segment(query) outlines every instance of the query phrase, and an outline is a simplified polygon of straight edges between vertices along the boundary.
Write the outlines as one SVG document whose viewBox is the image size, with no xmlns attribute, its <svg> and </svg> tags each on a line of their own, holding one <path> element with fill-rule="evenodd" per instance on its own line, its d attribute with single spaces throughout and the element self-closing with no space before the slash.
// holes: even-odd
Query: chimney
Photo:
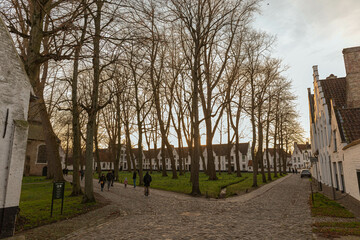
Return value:
<svg viewBox="0 0 360 240">
<path fill-rule="evenodd" d="M 345 65 L 346 73 L 346 95 L 347 107 L 350 108 L 360 108 L 360 47 L 352 47 L 354 48 L 349 48 L 343 49 L 343 53 Z"/>
</svg>

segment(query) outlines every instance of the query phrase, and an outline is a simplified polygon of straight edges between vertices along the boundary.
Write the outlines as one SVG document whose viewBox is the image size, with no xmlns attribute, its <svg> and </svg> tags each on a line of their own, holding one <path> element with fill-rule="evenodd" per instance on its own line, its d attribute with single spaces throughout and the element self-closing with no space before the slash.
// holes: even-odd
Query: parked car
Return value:
<svg viewBox="0 0 360 240">
<path fill-rule="evenodd" d="M 311 178 L 311 174 L 309 170 L 305 169 L 304 169 L 302 170 L 301 171 L 300 176 L 302 177 L 300 178 L 307 177 Z"/>
</svg>

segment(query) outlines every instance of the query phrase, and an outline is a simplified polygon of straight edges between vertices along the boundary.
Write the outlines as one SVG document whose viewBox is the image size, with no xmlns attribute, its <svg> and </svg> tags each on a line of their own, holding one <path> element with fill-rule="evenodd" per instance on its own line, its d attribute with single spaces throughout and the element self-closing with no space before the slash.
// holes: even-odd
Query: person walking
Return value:
<svg viewBox="0 0 360 240">
<path fill-rule="evenodd" d="M 111 171 L 109 171 L 106 176 L 107 184 L 108 191 L 109 191 L 111 184 L 113 180 L 113 176 Z"/>
<path fill-rule="evenodd" d="M 113 186 L 115 178 L 115 172 L 116 171 L 112 170 L 112 177 L 111 186 Z"/>
<path fill-rule="evenodd" d="M 81 169 L 80 171 L 81 181 L 83 180 L 84 174 L 84 170 Z"/>
<path fill-rule="evenodd" d="M 106 181 L 106 179 L 104 175 L 105 174 L 102 174 L 99 179 L 99 182 L 101 186 L 101 190 L 102 192 Z"/>
<path fill-rule="evenodd" d="M 136 180 L 137 174 L 135 170 L 133 173 L 133 185 L 135 189 L 136 187 Z"/>
<path fill-rule="evenodd" d="M 149 194 L 149 190 L 150 184 L 152 180 L 152 179 L 149 173 L 147 171 L 143 179 L 145 188 L 144 191 L 145 196 L 148 196 Z"/>
<path fill-rule="evenodd" d="M 126 189 L 128 182 L 127 178 L 126 176 L 124 182 L 125 187 Z"/>
</svg>

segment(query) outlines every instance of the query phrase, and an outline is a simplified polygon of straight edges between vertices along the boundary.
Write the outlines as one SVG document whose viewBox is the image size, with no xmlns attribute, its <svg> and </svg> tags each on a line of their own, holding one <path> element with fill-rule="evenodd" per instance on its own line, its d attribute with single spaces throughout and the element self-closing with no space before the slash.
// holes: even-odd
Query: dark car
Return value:
<svg viewBox="0 0 360 240">
<path fill-rule="evenodd" d="M 301 178 L 306 177 L 307 177 L 311 178 L 311 174 L 309 170 L 305 169 L 303 170 L 302 170 L 300 174 Z"/>
</svg>

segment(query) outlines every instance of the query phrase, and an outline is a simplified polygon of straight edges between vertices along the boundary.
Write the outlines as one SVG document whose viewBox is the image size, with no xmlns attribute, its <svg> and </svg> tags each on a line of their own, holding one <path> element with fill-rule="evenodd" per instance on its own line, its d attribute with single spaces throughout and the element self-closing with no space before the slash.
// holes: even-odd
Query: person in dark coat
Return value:
<svg viewBox="0 0 360 240">
<path fill-rule="evenodd" d="M 111 171 L 109 171 L 106 176 L 107 184 L 108 191 L 109 191 L 111 184 L 113 181 L 113 175 Z"/>
<path fill-rule="evenodd" d="M 133 173 L 133 185 L 135 189 L 136 187 L 136 180 L 137 174 L 135 170 Z"/>
<path fill-rule="evenodd" d="M 146 194 L 146 190 L 149 195 L 149 190 L 150 184 L 152 180 L 152 179 L 149 173 L 147 171 L 143 179 L 145 188 L 144 191 L 145 189 L 145 196 Z"/>
<path fill-rule="evenodd" d="M 115 173 L 113 169 L 112 172 L 112 177 L 111 186 L 113 186 L 115 178 Z"/>
<path fill-rule="evenodd" d="M 104 174 L 102 174 L 99 179 L 99 183 L 101 184 L 101 190 L 102 192 L 106 181 L 106 176 L 105 178 Z"/>
<path fill-rule="evenodd" d="M 80 171 L 81 181 L 83 180 L 84 174 L 84 170 L 81 169 Z"/>
</svg>

